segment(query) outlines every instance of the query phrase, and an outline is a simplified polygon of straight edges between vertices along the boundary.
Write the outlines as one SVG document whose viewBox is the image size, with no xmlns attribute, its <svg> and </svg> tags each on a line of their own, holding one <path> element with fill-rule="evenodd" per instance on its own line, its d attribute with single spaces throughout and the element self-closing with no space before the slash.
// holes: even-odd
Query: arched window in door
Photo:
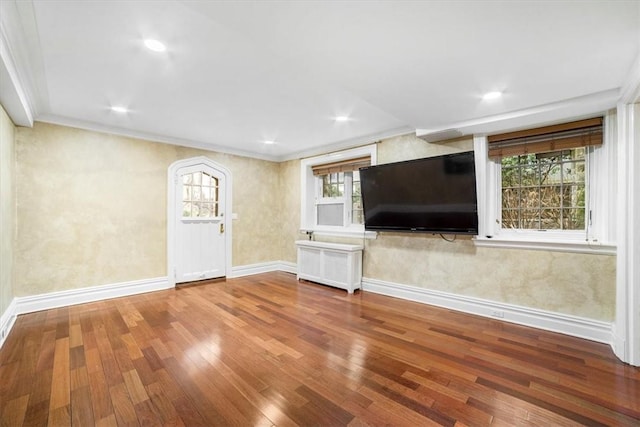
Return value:
<svg viewBox="0 0 640 427">
<path fill-rule="evenodd" d="M 183 203 L 182 216 L 185 218 L 209 218 L 219 216 L 219 184 L 218 179 L 205 172 L 197 172 L 187 173 L 182 176 L 183 190 L 182 199 Z"/>
</svg>

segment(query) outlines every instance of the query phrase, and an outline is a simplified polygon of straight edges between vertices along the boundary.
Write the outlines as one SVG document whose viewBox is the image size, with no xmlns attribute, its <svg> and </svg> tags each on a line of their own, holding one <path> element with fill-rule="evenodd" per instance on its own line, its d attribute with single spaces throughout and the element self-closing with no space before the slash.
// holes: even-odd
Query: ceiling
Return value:
<svg viewBox="0 0 640 427">
<path fill-rule="evenodd" d="M 2 1 L 1 101 L 15 122 L 22 125 L 38 120 L 275 160 L 282 160 L 346 147 L 409 132 L 438 135 L 489 131 L 588 115 L 614 106 L 638 56 L 640 43 L 640 1 L 423 1 Z M 161 40 L 168 49 L 161 53 L 149 51 L 142 42 L 148 38 Z M 500 99 L 485 102 L 481 95 L 492 90 L 504 91 Z M 127 107 L 128 113 L 116 113 L 109 108 L 116 105 Z M 336 116 L 349 116 L 347 122 L 335 122 Z"/>
</svg>

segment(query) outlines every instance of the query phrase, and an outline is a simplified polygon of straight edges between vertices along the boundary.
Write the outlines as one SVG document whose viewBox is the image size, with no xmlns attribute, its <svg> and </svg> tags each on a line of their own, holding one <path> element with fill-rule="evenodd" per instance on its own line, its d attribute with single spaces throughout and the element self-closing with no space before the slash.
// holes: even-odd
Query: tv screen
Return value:
<svg viewBox="0 0 640 427">
<path fill-rule="evenodd" d="M 461 153 L 368 167 L 360 169 L 361 188 L 366 230 L 426 232 L 446 234 L 478 234 L 478 224 L 474 152 Z"/>
</svg>

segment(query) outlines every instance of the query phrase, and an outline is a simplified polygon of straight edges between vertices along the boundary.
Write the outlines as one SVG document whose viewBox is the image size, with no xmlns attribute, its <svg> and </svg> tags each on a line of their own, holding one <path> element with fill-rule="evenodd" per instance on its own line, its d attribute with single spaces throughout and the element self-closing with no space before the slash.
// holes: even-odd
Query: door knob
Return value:
<svg viewBox="0 0 640 427">
<path fill-rule="evenodd" d="M 220 234 L 224 233 L 224 223 L 220 223 Z"/>
</svg>

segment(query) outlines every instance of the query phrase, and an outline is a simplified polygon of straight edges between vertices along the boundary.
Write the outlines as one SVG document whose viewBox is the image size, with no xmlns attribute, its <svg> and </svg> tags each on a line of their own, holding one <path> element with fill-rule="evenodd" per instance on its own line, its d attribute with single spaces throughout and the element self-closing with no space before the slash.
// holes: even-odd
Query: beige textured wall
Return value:
<svg viewBox="0 0 640 427">
<path fill-rule="evenodd" d="M 377 145 L 377 164 L 389 163 L 448 154 L 473 150 L 473 141 L 472 137 L 463 138 L 440 142 L 428 143 L 410 134 L 384 140 Z"/>
<path fill-rule="evenodd" d="M 14 141 L 15 127 L 2 106 L 0 104 L 0 316 L 7 309 L 13 298 L 13 276 L 15 237 L 15 146 Z"/>
<path fill-rule="evenodd" d="M 365 277 L 429 289 L 606 321 L 614 320 L 615 304 L 615 256 L 539 251 L 475 247 L 470 237 L 459 236 L 455 242 L 449 243 L 436 236 L 418 233 L 379 233 L 377 239 L 364 241 L 365 248 L 363 272 Z M 473 150 L 473 142 L 471 138 L 433 143 L 428 143 L 410 134 L 385 140 L 378 144 L 378 164 Z M 347 239 L 317 236 L 315 240 L 351 243 L 363 243 L 363 239 Z"/>
<path fill-rule="evenodd" d="M 607 321 L 614 320 L 615 304 L 615 256 L 539 251 L 490 248 L 476 248 L 470 238 L 459 238 L 451 244 L 436 235 L 379 233 L 377 240 L 367 240 L 364 273 L 367 277 L 452 293 Z M 379 144 L 378 163 L 385 163 L 450 153 L 474 149 L 472 139 L 440 143 L 427 143 L 411 135 L 386 140 Z"/>
<path fill-rule="evenodd" d="M 204 155 L 230 169 L 233 177 L 233 210 L 239 217 L 233 223 L 233 266 L 244 265 L 280 259 L 280 246 L 271 244 L 279 239 L 280 222 L 277 214 L 266 215 L 265 210 L 272 206 L 275 197 L 274 190 L 279 184 L 279 164 L 271 162 L 181 147 L 37 122 L 33 128 L 16 128 L 18 237 L 16 249 L 15 294 L 21 296 L 156 277 L 166 276 L 166 221 L 167 169 L 174 160 Z"/>
<path fill-rule="evenodd" d="M 444 242 L 439 236 L 381 233 L 376 240 L 367 241 L 364 271 L 366 277 L 446 292 L 606 321 L 614 320 L 615 298 L 615 257 L 598 255 L 491 248 L 476 248 L 470 238 L 459 238 L 453 243 Z"/>
<path fill-rule="evenodd" d="M 239 215 L 233 224 L 233 266 L 280 260 L 296 262 L 294 240 L 305 238 L 299 233 L 300 211 L 300 161 L 276 163 L 39 123 L 32 129 L 16 127 L 18 237 L 15 249 L 14 295 L 19 296 L 162 276 L 166 275 L 166 175 L 168 166 L 177 159 L 205 155 L 230 169 L 233 176 L 233 211 Z M 364 269 L 365 277 L 608 321 L 614 317 L 615 275 L 615 257 L 564 253 L 475 247 L 469 238 L 460 238 L 452 244 L 431 235 L 381 233 L 376 240 L 367 240 Z M 471 149 L 471 140 L 429 144 L 410 135 L 384 140 L 378 146 L 378 162 L 383 163 Z"/>
<path fill-rule="evenodd" d="M 300 205 L 301 201 L 300 174 L 300 162 L 298 159 L 280 163 L 280 188 L 279 193 L 281 196 L 280 212 L 282 213 L 281 236 L 280 242 L 281 248 L 281 260 L 294 263 L 297 261 L 296 248 L 294 244 L 295 240 L 306 239 L 305 235 L 300 233 Z"/>
</svg>

